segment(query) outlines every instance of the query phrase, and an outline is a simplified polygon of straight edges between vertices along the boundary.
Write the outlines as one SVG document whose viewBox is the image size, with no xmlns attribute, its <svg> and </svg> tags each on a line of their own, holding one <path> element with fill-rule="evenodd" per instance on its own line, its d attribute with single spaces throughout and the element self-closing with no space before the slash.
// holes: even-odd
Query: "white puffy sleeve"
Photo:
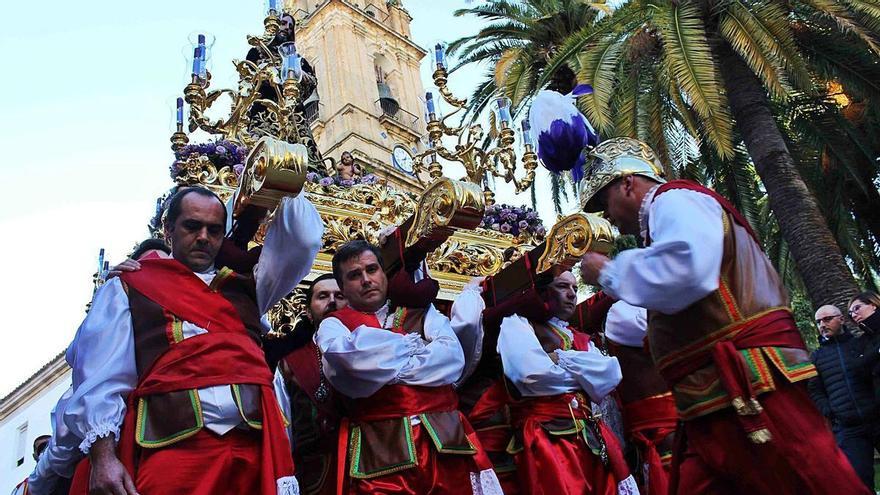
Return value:
<svg viewBox="0 0 880 495">
<path fill-rule="evenodd" d="M 513 314 L 502 321 L 498 347 L 505 374 L 514 384 L 523 396 L 542 396 L 555 395 L 580 389 L 585 391 L 594 402 L 598 402 L 614 389 L 621 379 L 621 371 L 616 358 L 602 355 L 592 344 L 588 351 L 569 351 L 557 350 L 558 363 L 554 363 L 541 346 L 528 319 Z"/>
<path fill-rule="evenodd" d="M 337 318 L 330 317 L 324 320 L 315 336 L 315 341 L 322 353 L 325 376 L 335 388 L 350 398 L 361 398 L 370 396 L 387 384 L 402 383 L 411 385 L 436 386 L 453 384 L 461 375 L 464 364 L 464 355 L 448 320 L 432 306 L 427 311 L 424 324 L 426 339 L 415 333 L 403 335 L 389 330 L 362 325 L 350 332 Z"/>
<path fill-rule="evenodd" d="M 321 351 L 325 375 L 332 386 L 346 396 L 353 398 L 361 398 L 370 396 L 387 384 L 393 383 L 416 351 L 425 346 L 419 334 L 402 335 L 386 330 L 362 325 L 350 332 L 338 318 L 330 317 L 322 321 L 315 335 L 315 343 Z"/>
<path fill-rule="evenodd" d="M 606 338 L 618 344 L 633 347 L 643 347 L 645 337 L 647 328 L 647 311 L 643 308 L 633 306 L 624 301 L 618 301 L 611 306 L 606 318 L 605 329 L 605 334 Z"/>
<path fill-rule="evenodd" d="M 433 387 L 453 384 L 461 377 L 465 364 L 465 357 L 457 336 L 453 330 L 449 319 L 443 315 L 431 305 L 426 312 L 424 323 L 425 342 L 417 334 L 413 334 L 422 342 L 427 343 L 417 348 L 400 372 L 398 379 L 401 383 Z"/>
<path fill-rule="evenodd" d="M 484 332 L 482 324 L 482 313 L 485 308 L 485 304 L 478 287 L 466 287 L 453 303 L 451 311 L 451 326 L 457 337 L 464 353 L 465 365 L 463 373 L 456 383 L 461 383 L 470 376 L 478 364 L 481 357 Z"/>
<path fill-rule="evenodd" d="M 70 387 L 61 397 L 51 413 L 51 419 L 53 434 L 46 449 L 40 457 L 34 470 L 28 478 L 28 491 L 34 495 L 50 494 L 55 488 L 59 477 L 72 478 L 77 463 L 84 456 L 79 449 L 81 439 L 72 435 L 70 431 L 61 420 L 67 403 L 72 395 L 73 391 Z"/>
<path fill-rule="evenodd" d="M 133 334 L 128 299 L 119 278 L 112 278 L 96 292 L 90 311 L 78 330 L 68 355 L 72 360 L 72 393 L 63 411 L 59 412 L 62 422 L 73 436 L 82 440 L 78 448 L 86 455 L 97 438 L 113 435 L 118 439 L 121 425 L 126 411 L 126 399 L 137 383 Z"/>
<path fill-rule="evenodd" d="M 552 361 L 548 354 L 544 351 L 528 319 L 516 315 L 504 317 L 501 325 L 497 349 L 502 361 L 504 372 L 523 396 L 540 396 L 555 395 L 579 389 L 577 381 L 567 370 Z"/>
<path fill-rule="evenodd" d="M 617 358 L 603 355 L 591 342 L 587 351 L 565 350 L 557 350 L 558 359 L 558 365 L 571 374 L 577 382 L 580 388 L 596 403 L 601 402 L 609 393 L 615 389 L 622 379 L 622 372 Z"/>
<path fill-rule="evenodd" d="M 609 295 L 634 305 L 667 314 L 677 313 L 718 288 L 724 239 L 723 210 L 716 200 L 705 194 L 694 191 L 677 189 L 665 192 L 656 198 L 650 207 L 648 219 L 651 244 L 647 248 L 624 250 L 602 270 L 598 281 Z"/>
<path fill-rule="evenodd" d="M 268 228 L 261 253 L 257 264 L 254 268 L 258 304 L 262 315 L 282 298 L 289 294 L 310 271 L 315 258 L 320 248 L 324 227 L 322 219 L 314 206 L 303 193 L 296 197 L 283 198 Z"/>
</svg>

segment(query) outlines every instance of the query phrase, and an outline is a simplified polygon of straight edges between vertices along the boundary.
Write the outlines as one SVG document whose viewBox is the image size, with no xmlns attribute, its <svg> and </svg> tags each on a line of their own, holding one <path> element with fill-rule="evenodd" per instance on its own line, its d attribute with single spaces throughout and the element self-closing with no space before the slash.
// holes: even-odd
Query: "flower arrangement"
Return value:
<svg viewBox="0 0 880 495">
<path fill-rule="evenodd" d="M 172 176 L 176 176 L 181 170 L 181 164 L 195 156 L 204 157 L 218 170 L 227 166 L 231 167 L 235 172 L 237 176 L 240 176 L 244 168 L 244 162 L 248 153 L 248 148 L 234 143 L 227 140 L 218 140 L 213 142 L 188 144 L 175 153 L 175 160 L 171 167 L 171 172 Z"/>
<path fill-rule="evenodd" d="M 348 188 L 360 184 L 374 184 L 378 182 L 378 177 L 373 174 L 366 174 L 362 176 L 344 180 L 335 175 L 331 176 L 323 176 L 315 172 L 309 172 L 306 176 L 307 182 L 317 184 L 325 188 L 335 185 L 336 186 L 344 188 Z"/>
<path fill-rule="evenodd" d="M 517 237 L 523 234 L 529 235 L 536 238 L 542 238 L 546 234 L 546 230 L 536 211 L 528 207 L 522 206 L 518 207 L 505 204 L 494 204 L 486 207 L 484 217 L 480 225 L 480 227 L 510 234 Z"/>
</svg>

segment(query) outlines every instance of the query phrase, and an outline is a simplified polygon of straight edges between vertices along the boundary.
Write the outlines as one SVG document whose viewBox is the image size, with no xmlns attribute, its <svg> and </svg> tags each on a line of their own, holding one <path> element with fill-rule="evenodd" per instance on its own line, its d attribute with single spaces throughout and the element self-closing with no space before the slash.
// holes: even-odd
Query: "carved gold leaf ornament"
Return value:
<svg viewBox="0 0 880 495">
<path fill-rule="evenodd" d="M 465 244 L 459 241 L 449 240 L 438 249 L 428 255 L 427 260 L 429 269 L 444 272 L 470 276 L 487 276 L 496 273 L 504 266 L 504 252 L 497 247 L 477 244 Z"/>
<path fill-rule="evenodd" d="M 569 269 L 585 254 L 590 251 L 608 253 L 613 248 L 614 232 L 610 222 L 594 214 L 579 212 L 560 219 L 551 229 L 546 238 L 546 247 L 536 266 L 536 272 L 543 273 L 557 265 Z"/>
<path fill-rule="evenodd" d="M 277 338 L 292 333 L 297 324 L 301 319 L 306 318 L 306 299 L 305 290 L 301 288 L 296 288 L 286 297 L 270 309 L 267 315 L 269 321 L 272 329 L 266 336 L 270 338 Z"/>
</svg>

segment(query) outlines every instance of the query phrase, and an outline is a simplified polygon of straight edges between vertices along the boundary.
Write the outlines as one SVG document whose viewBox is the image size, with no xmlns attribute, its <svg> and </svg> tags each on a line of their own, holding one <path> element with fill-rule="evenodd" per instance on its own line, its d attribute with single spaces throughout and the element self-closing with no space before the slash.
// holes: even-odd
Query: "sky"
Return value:
<svg viewBox="0 0 880 495">
<path fill-rule="evenodd" d="M 5 150 L 0 164 L 5 186 L 0 198 L 0 255 L 6 282 L 0 285 L 0 305 L 4 318 L 0 326 L 0 398 L 9 392 L 64 349 L 71 340 L 90 300 L 98 250 L 105 247 L 110 264 L 120 262 L 136 243 L 148 236 L 146 225 L 155 207 L 155 200 L 172 185 L 167 169 L 173 159 L 168 140 L 172 131 L 172 101 L 185 85 L 188 70 L 184 55 L 190 33 L 203 30 L 216 36 L 210 62 L 217 86 L 234 86 L 232 58 L 243 58 L 247 48 L 245 35 L 262 33 L 263 3 L 258 0 L 153 0 L 146 2 L 44 0 L 36 3 L 5 2 L 0 17 L 0 53 L 5 67 L 0 82 L 0 149 Z M 412 31 L 414 41 L 424 47 L 476 32 L 481 24 L 475 19 L 452 17 L 453 10 L 466 6 L 466 0 L 404 0 L 404 5 L 413 16 Z M 460 96 L 468 96 L 485 68 L 473 67 L 457 72 L 450 80 L 451 89 Z M 500 201 L 528 205 L 528 194 L 515 196 L 509 186 L 499 185 L 496 192 Z M 551 204 L 543 200 L 538 208 L 547 227 L 555 220 Z M 538 188 L 545 191 L 549 183 L 545 171 L 539 170 Z M 422 70 L 425 88 L 431 88 L 427 57 Z"/>
</svg>

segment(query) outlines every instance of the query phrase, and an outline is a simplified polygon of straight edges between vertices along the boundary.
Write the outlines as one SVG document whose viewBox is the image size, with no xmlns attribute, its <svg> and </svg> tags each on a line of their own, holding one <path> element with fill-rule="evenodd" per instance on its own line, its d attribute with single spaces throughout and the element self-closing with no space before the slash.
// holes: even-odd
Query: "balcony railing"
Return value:
<svg viewBox="0 0 880 495">
<path fill-rule="evenodd" d="M 420 129 L 419 122 L 419 117 L 399 107 L 398 103 L 390 104 L 386 98 L 380 98 L 375 101 L 375 106 L 379 113 L 380 119 L 387 119 L 402 127 L 406 128 L 419 135 L 423 134 L 423 129 Z"/>
</svg>

